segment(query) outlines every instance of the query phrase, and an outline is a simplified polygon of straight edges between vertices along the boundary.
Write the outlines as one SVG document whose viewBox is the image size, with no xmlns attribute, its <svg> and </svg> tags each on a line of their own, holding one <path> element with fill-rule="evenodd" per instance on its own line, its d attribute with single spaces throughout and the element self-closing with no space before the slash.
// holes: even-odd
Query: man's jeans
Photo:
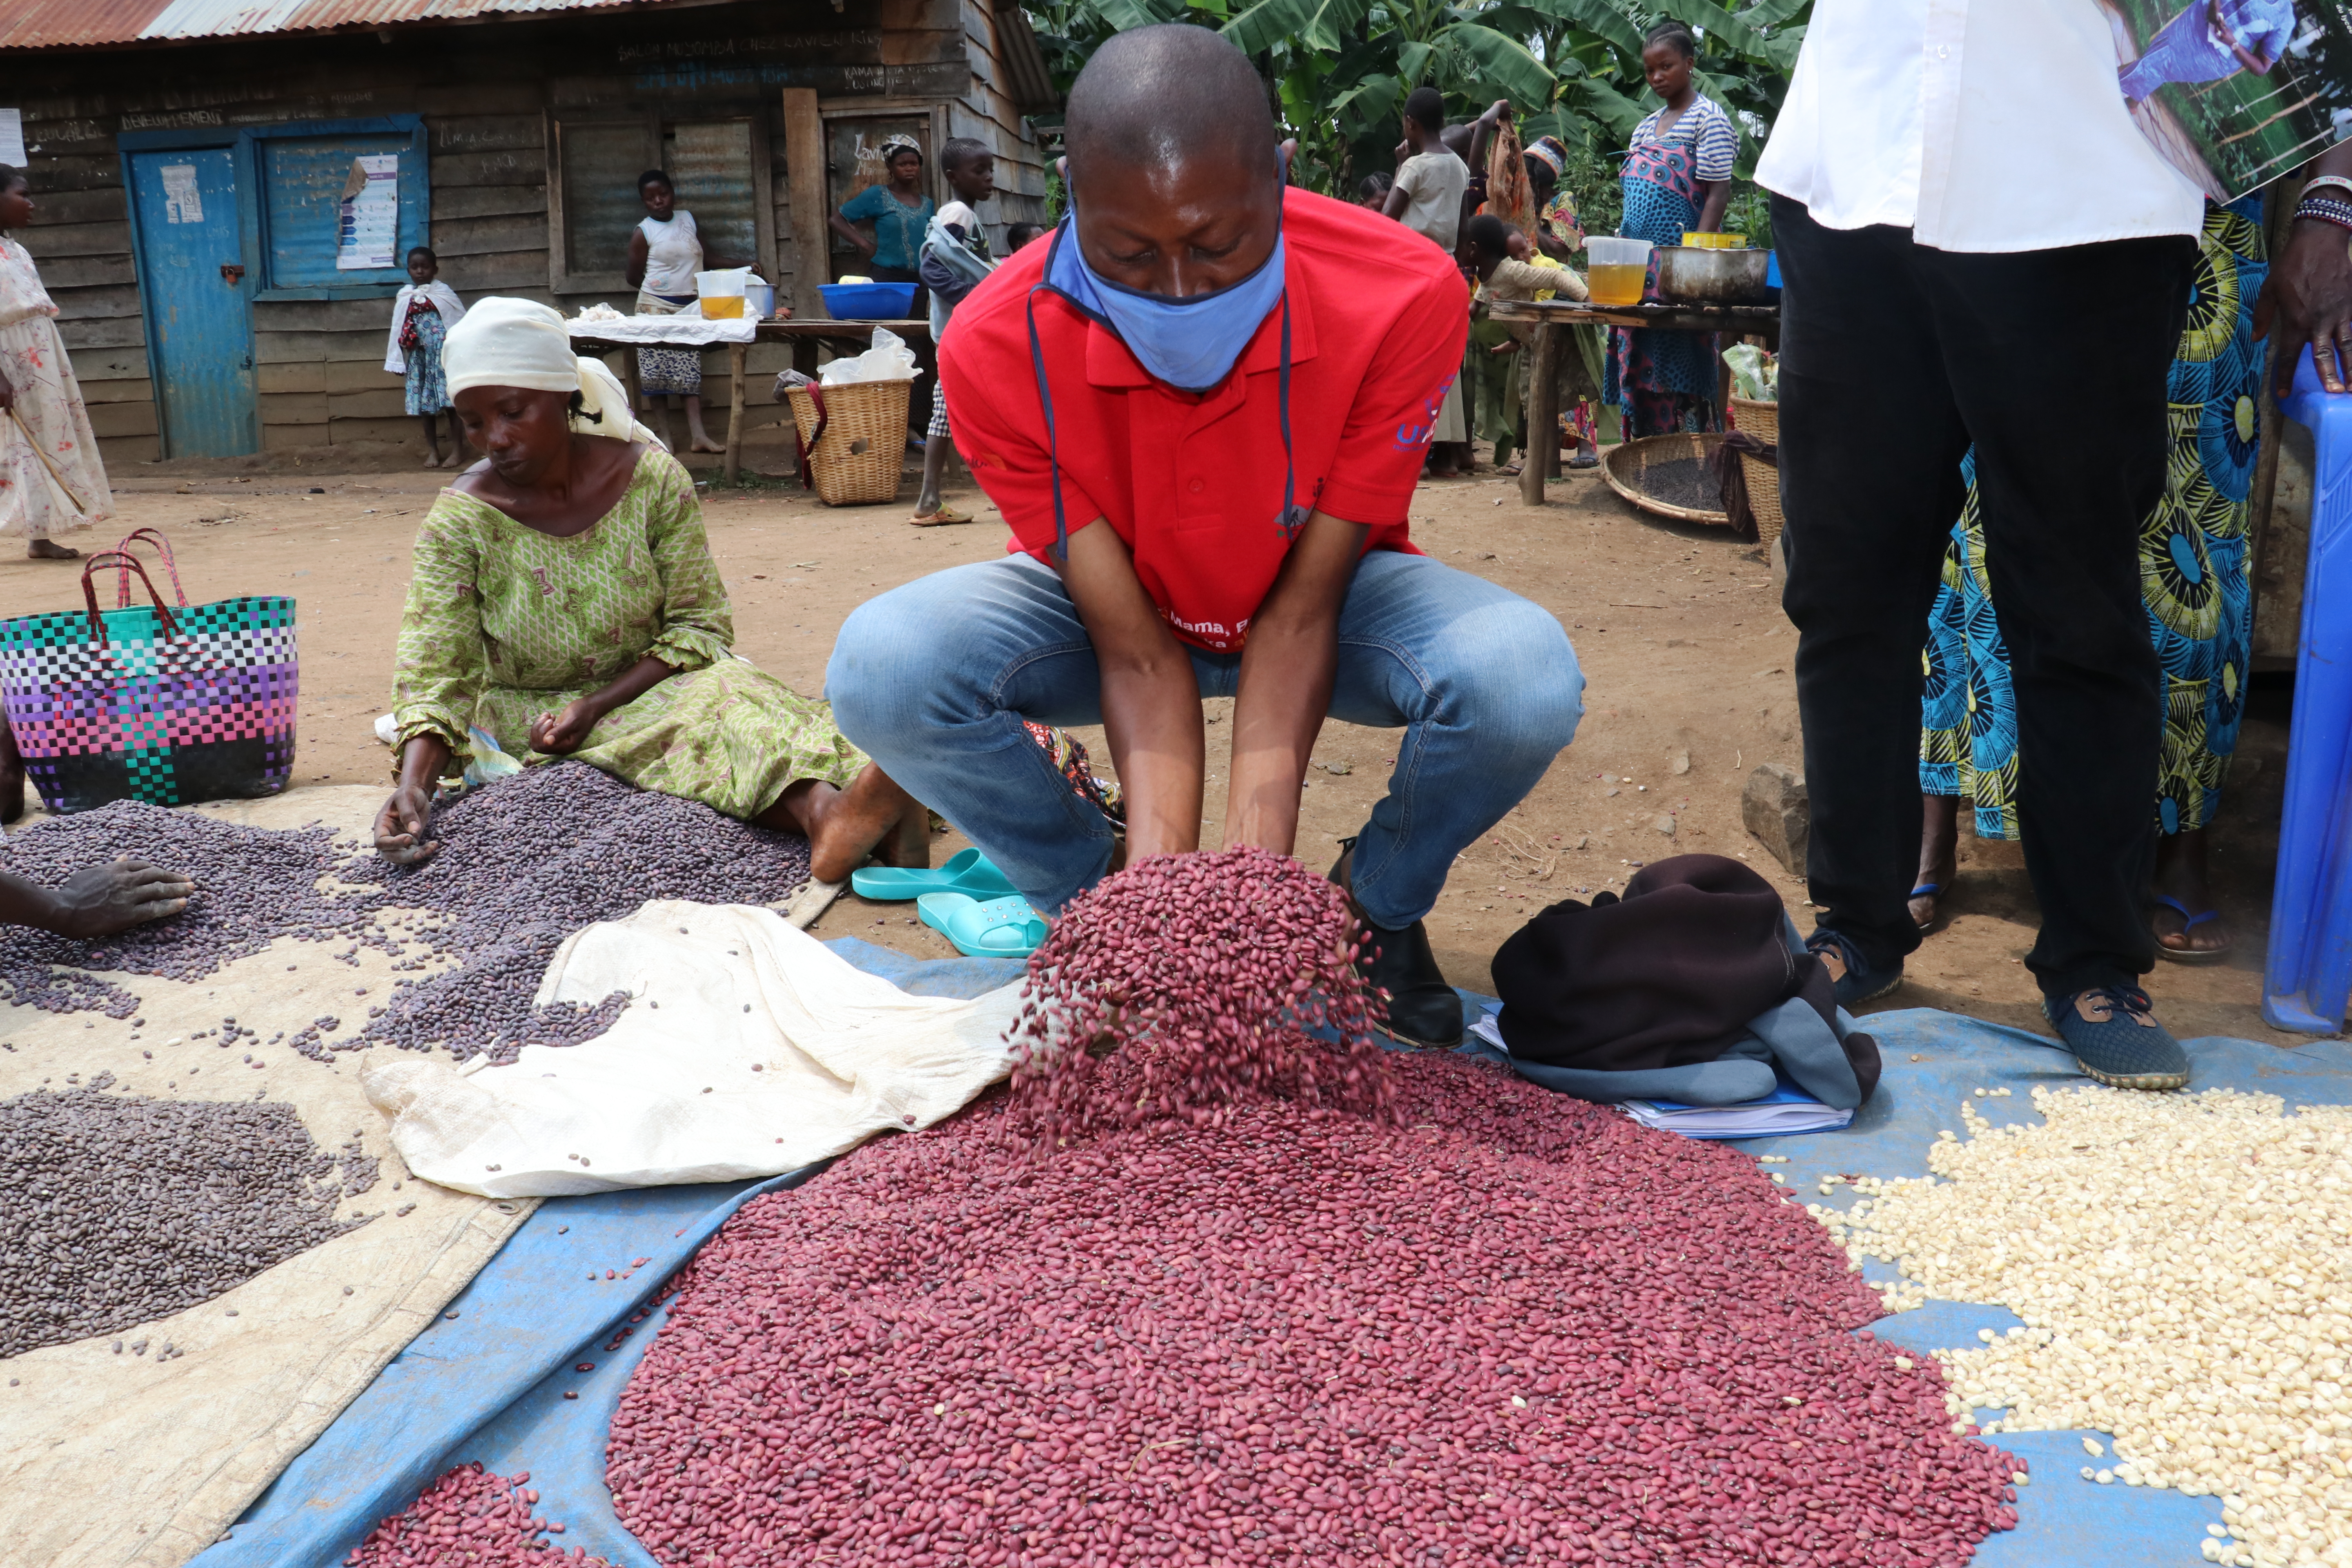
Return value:
<svg viewBox="0 0 2352 1568">
<path fill-rule="evenodd" d="M 1072 790 L 1022 728 L 1023 719 L 1062 727 L 1101 723 L 1099 673 L 1093 647 L 1057 574 L 1032 558 L 1016 556 L 942 571 L 866 602 L 844 625 L 827 670 L 827 691 L 840 729 L 907 790 L 961 829 L 1038 908 L 1051 913 L 1106 874 L 1115 833 L 1105 816 Z M 1525 797 L 1576 731 L 1584 681 L 1560 622 L 1546 610 L 1486 581 L 1423 557 L 1382 551 L 1361 561 L 1340 613 L 1331 717 L 1360 725 L 1404 730 L 1388 789 L 1360 834 L 1352 868 L 1353 891 L 1370 921 L 1387 930 L 1408 926 L 1433 908 L 1454 858 Z M 1202 697 L 1234 694 L 1241 657 L 1191 650 Z"/>
</svg>

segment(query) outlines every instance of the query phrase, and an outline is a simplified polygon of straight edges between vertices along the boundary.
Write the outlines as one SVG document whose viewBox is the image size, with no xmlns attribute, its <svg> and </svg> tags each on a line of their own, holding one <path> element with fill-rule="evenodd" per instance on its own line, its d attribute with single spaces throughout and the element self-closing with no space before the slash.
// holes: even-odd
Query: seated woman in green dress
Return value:
<svg viewBox="0 0 2352 1568">
<path fill-rule="evenodd" d="M 634 416 L 621 384 L 600 363 L 574 356 L 561 315 L 543 304 L 499 297 L 481 301 L 448 334 L 442 356 L 451 400 L 471 444 L 488 455 L 440 494 L 419 531 L 396 657 L 394 707 L 399 784 L 376 823 L 376 849 L 396 862 L 422 860 L 437 847 L 427 838 L 432 789 L 478 726 L 512 755 L 577 758 L 639 786 L 699 801 L 727 815 L 809 837 L 814 878 L 838 882 L 872 853 L 893 865 L 928 864 L 928 814 L 836 730 L 828 703 L 806 700 L 730 651 L 734 632 L 726 591 L 709 551 L 691 478 Z"/>
</svg>

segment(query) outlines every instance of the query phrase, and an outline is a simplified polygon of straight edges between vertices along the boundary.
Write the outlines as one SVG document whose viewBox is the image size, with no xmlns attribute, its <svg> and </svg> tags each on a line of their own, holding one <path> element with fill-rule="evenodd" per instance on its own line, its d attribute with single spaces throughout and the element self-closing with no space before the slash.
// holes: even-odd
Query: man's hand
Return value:
<svg viewBox="0 0 2352 1568">
<path fill-rule="evenodd" d="M 1519 346 L 1516 341 L 1507 341 L 1492 347 L 1489 351 L 1491 354 L 1497 356 L 1507 355 L 1517 352 Z"/>
<path fill-rule="evenodd" d="M 1318 512 L 1307 518 L 1252 623 L 1241 662 L 1233 722 L 1233 752 L 1223 846 L 1253 845 L 1287 856 L 1295 847 L 1301 784 L 1336 681 L 1338 619 L 1370 530 Z"/>
<path fill-rule="evenodd" d="M 182 874 L 126 857 L 106 865 L 88 868 L 72 875 L 55 892 L 42 893 L 9 877 L 9 894 L 31 893 L 44 906 L 25 910 L 26 922 L 60 935 L 87 940 L 106 937 L 135 925 L 183 912 L 194 890 L 194 884 Z"/>
<path fill-rule="evenodd" d="M 1097 658 L 1105 729 L 1125 804 L 1129 861 L 1199 848 L 1205 743 L 1197 679 L 1188 655 L 1141 584 L 1126 545 L 1108 522 L 1098 519 L 1070 532 L 1066 561 L 1058 569 Z"/>
<path fill-rule="evenodd" d="M 570 754 L 583 746 L 604 712 L 589 698 L 580 698 L 565 705 L 559 712 L 543 712 L 533 721 L 529 736 L 532 750 L 545 754 Z"/>
</svg>

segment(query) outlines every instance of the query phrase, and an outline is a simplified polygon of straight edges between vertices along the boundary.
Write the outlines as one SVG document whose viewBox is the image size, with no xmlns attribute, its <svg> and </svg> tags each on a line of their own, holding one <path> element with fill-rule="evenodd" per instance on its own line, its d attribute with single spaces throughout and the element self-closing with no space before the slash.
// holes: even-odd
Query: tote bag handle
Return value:
<svg viewBox="0 0 2352 1568">
<path fill-rule="evenodd" d="M 136 557 L 118 551 L 98 552 L 87 560 L 81 579 L 93 642 L 101 648 L 109 647 L 103 617 L 98 606 L 93 574 L 110 564 L 120 572 L 135 571 L 148 589 L 153 607 L 167 638 L 181 636 L 173 616 L 147 574 L 144 565 Z"/>
<path fill-rule="evenodd" d="M 142 528 L 124 537 L 114 548 L 114 552 L 127 556 L 131 554 L 133 545 L 142 541 L 152 542 L 157 549 L 173 583 L 178 606 L 189 607 L 189 601 L 178 574 L 173 550 L 164 535 L 153 527 Z M 129 608 L 132 603 L 128 568 L 117 566 L 117 609 Z"/>
</svg>

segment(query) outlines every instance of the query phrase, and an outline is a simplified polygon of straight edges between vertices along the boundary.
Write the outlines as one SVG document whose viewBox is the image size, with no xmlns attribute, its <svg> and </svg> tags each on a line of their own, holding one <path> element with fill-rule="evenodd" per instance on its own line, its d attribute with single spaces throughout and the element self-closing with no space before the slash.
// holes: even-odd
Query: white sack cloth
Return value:
<svg viewBox="0 0 2352 1568">
<path fill-rule="evenodd" d="M 554 955 L 536 1002 L 593 1005 L 616 990 L 635 998 L 604 1037 L 572 1047 L 528 1046 L 511 1066 L 455 1069 L 440 1060 L 414 1059 L 372 1065 L 361 1084 L 375 1106 L 393 1119 L 390 1139 L 410 1170 L 436 1184 L 487 1196 L 551 1195 L 771 1176 L 843 1152 L 882 1129 L 919 1129 L 955 1112 L 1009 1070 L 1005 1036 L 1019 1008 L 1018 983 L 973 1000 L 917 997 L 856 969 L 768 908 L 664 900 L 575 932 Z"/>
<path fill-rule="evenodd" d="M 706 319 L 698 313 L 664 316 L 616 316 L 610 319 L 581 316 L 566 320 L 568 335 L 578 340 L 656 346 L 693 347 L 731 342 L 748 343 L 756 342 L 758 321 L 751 317 Z"/>
</svg>

